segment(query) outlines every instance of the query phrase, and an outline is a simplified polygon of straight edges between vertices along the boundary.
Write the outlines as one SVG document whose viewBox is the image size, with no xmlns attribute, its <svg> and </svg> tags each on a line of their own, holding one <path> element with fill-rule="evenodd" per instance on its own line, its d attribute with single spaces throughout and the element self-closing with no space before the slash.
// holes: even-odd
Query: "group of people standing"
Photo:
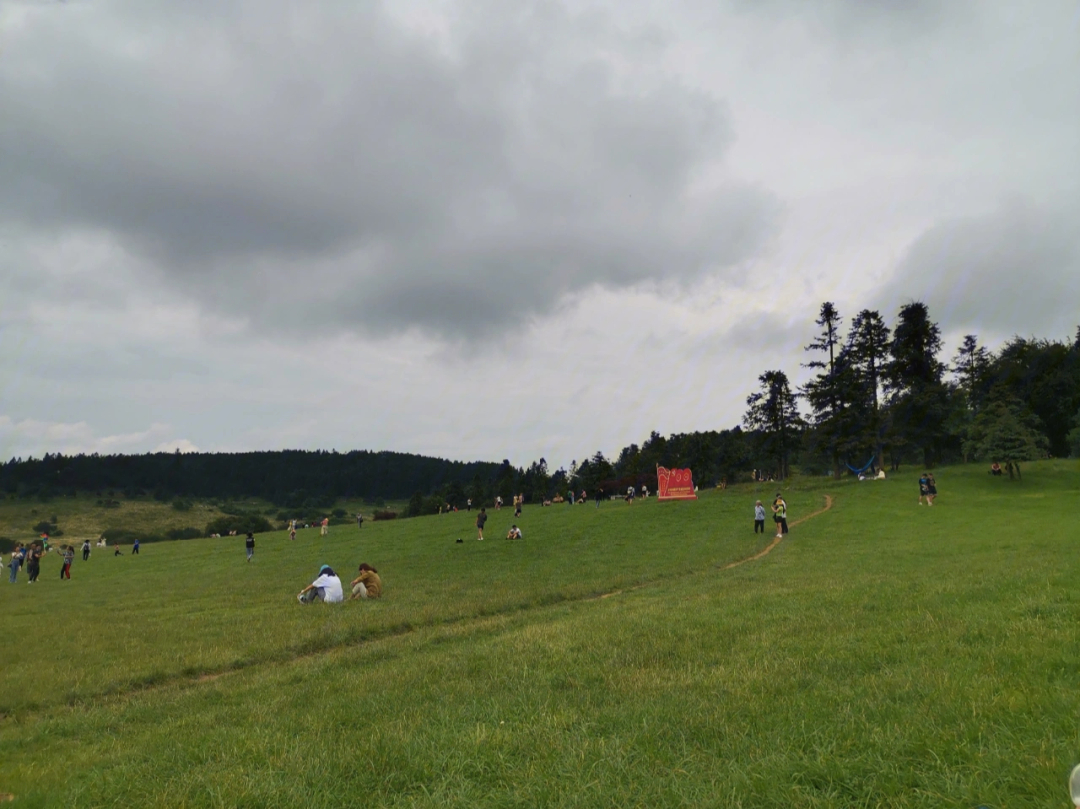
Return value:
<svg viewBox="0 0 1080 809">
<path fill-rule="evenodd" d="M 936 482 L 932 473 L 925 472 L 920 476 L 919 483 L 919 505 L 922 505 L 925 497 L 926 504 L 932 506 L 937 495 Z"/>
<path fill-rule="evenodd" d="M 787 503 L 778 491 L 772 505 L 773 518 L 777 529 L 776 538 L 782 538 L 783 535 L 788 533 L 787 514 Z M 765 530 L 766 511 L 762 501 L 758 500 L 755 504 L 754 527 L 754 532 L 764 534 Z"/>
<path fill-rule="evenodd" d="M 9 583 L 16 583 L 19 570 L 25 568 L 29 584 L 39 581 L 41 560 L 50 549 L 44 537 L 29 544 L 17 543 L 11 554 L 7 567 L 9 568 Z M 72 566 L 76 553 L 74 546 L 67 544 L 59 547 L 62 563 L 60 574 L 60 580 L 70 580 Z M 82 544 L 81 549 L 84 562 L 90 558 L 91 542 L 88 538 Z M 133 553 L 138 553 L 138 541 L 136 541 Z"/>
</svg>

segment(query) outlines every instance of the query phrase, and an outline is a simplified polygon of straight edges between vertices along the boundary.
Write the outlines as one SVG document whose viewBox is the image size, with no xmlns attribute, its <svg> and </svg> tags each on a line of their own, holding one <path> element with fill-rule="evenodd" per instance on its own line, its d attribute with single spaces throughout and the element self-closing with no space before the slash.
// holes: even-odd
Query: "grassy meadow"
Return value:
<svg viewBox="0 0 1080 809">
<path fill-rule="evenodd" d="M 475 541 L 474 512 L 334 528 L 326 539 L 315 530 L 258 535 L 254 563 L 246 563 L 242 537 L 151 544 L 137 557 L 98 550 L 61 583 L 57 557 L 46 558 L 38 585 L 0 583 L 7 632 L 0 656 L 0 789 L 19 806 L 531 806 L 1067 807 L 1066 776 L 1080 758 L 1080 557 L 1072 546 L 1080 540 L 1080 468 L 1074 460 L 1025 465 L 1023 482 L 994 479 L 977 466 L 937 470 L 939 501 L 932 508 L 917 505 L 916 470 L 869 482 L 796 479 L 783 487 L 792 523 L 822 509 L 828 493 L 833 507 L 797 525 L 766 557 L 727 568 L 763 550 L 773 537 L 752 534 L 752 501 L 769 500 L 776 489 L 746 484 L 703 493 L 697 502 L 525 507 L 522 542 L 503 541 L 514 512 L 490 512 L 485 542 Z M 348 582 L 361 560 L 378 567 L 385 587 L 381 601 L 301 607 L 294 596 L 327 562 Z"/>
</svg>

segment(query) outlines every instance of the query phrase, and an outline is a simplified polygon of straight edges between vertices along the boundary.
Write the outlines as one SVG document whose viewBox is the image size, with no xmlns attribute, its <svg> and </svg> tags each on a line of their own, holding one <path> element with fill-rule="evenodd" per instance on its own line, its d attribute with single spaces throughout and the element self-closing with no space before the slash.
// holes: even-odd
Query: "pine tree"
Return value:
<svg viewBox="0 0 1080 809">
<path fill-rule="evenodd" d="M 747 429 L 759 431 L 764 441 L 764 448 L 774 456 L 777 462 L 778 476 L 783 480 L 789 473 L 789 457 L 803 424 L 797 405 L 798 394 L 791 392 L 788 379 L 782 371 L 767 371 L 758 378 L 762 390 L 747 398 L 748 409 L 742 419 Z"/>
<path fill-rule="evenodd" d="M 900 446 L 908 445 L 922 449 L 924 466 L 930 466 L 943 436 L 948 412 L 948 392 L 942 381 L 944 366 L 937 358 L 942 346 L 939 326 L 930 320 L 927 306 L 921 302 L 912 302 L 901 308 L 889 348 L 890 358 L 884 370 L 885 387 L 889 400 L 894 442 Z M 894 461 L 894 469 L 898 464 L 898 456 Z"/>
<path fill-rule="evenodd" d="M 965 397 L 966 403 L 972 414 L 977 414 L 981 400 L 985 397 L 991 360 L 991 356 L 985 347 L 979 345 L 976 335 L 965 335 L 963 342 L 952 361 L 952 370 Z"/>
<path fill-rule="evenodd" d="M 827 301 L 821 305 L 818 318 L 815 322 L 822 330 L 804 350 L 821 352 L 827 354 L 827 359 L 816 359 L 806 363 L 806 367 L 817 369 L 821 372 L 803 386 L 801 393 L 810 407 L 816 432 L 826 443 L 836 479 L 840 474 L 840 452 L 845 449 L 851 432 L 847 410 L 851 381 L 849 365 L 843 356 L 840 340 L 840 326 L 842 318 L 832 302 Z"/>
<path fill-rule="evenodd" d="M 875 310 L 861 310 L 852 322 L 842 356 L 850 371 L 852 390 L 851 394 L 852 424 L 857 436 L 853 442 L 857 447 L 871 452 L 880 465 L 883 461 L 883 441 L 887 425 L 881 405 L 881 393 L 883 370 L 888 360 L 890 332 L 879 312 Z"/>
<path fill-rule="evenodd" d="M 973 456 L 993 462 L 1003 463 L 1010 478 L 1021 477 L 1020 463 L 1045 457 L 1048 443 L 1039 418 L 1018 400 L 1003 392 L 996 392 L 975 419 L 965 450 Z"/>
</svg>

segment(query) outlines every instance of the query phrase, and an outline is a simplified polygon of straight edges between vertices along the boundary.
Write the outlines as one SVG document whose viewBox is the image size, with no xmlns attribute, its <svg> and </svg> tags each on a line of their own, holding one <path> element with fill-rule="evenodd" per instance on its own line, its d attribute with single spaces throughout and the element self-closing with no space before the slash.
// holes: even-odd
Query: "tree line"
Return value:
<svg viewBox="0 0 1080 809">
<path fill-rule="evenodd" d="M 1080 328 L 1073 343 L 1015 336 L 995 352 L 980 344 L 977 335 L 968 334 L 950 362 L 943 360 L 941 332 L 923 302 L 904 304 L 891 328 L 877 310 L 862 310 L 849 321 L 845 336 L 843 318 L 833 302 L 823 302 L 816 320 L 817 332 L 805 348 L 813 358 L 805 365 L 818 371 L 808 383 L 794 391 L 783 370 L 770 370 L 759 376 L 759 390 L 748 397 L 744 424 L 756 433 L 783 477 L 796 456 L 809 466 L 827 465 L 834 475 L 861 469 L 868 458 L 880 467 L 898 468 L 902 462 L 916 462 L 926 467 L 951 460 L 997 462 L 1011 475 L 1019 475 L 1021 461 L 1080 454 Z"/>
<path fill-rule="evenodd" d="M 160 500 L 257 497 L 289 509 L 326 508 L 341 498 L 362 498 L 374 503 L 383 500 L 408 498 L 414 491 L 436 491 L 452 482 L 471 482 L 476 475 L 491 478 L 500 465 L 488 462 L 463 462 L 396 452 L 284 450 L 240 453 L 157 453 L 138 455 L 77 455 L 47 454 L 40 459 L 14 459 L 0 466 L 0 491 L 16 496 L 44 499 L 89 493 L 108 505 L 118 495 L 130 498 L 153 495 Z"/>
<path fill-rule="evenodd" d="M 91 492 L 108 504 L 116 491 L 128 497 L 152 494 L 160 499 L 259 497 L 286 509 L 328 508 L 338 499 L 409 500 L 404 516 L 436 513 L 440 508 L 488 505 L 498 496 L 508 503 L 520 493 L 533 505 L 575 491 L 622 493 L 628 485 L 656 487 L 655 466 L 692 468 L 696 481 L 704 485 L 748 479 L 754 469 L 782 480 L 796 464 L 804 473 L 840 475 L 865 468 L 975 460 L 1001 463 L 1010 475 L 1019 474 L 1021 462 L 1048 456 L 1080 455 L 1080 328 L 1073 342 L 1015 337 L 993 352 L 974 335 L 966 335 L 955 356 L 945 361 L 940 328 L 921 301 L 904 304 L 891 327 L 877 310 L 861 310 L 847 323 L 833 302 L 821 303 L 806 349 L 814 376 L 796 390 L 783 370 L 767 370 L 758 379 L 759 389 L 749 395 L 742 424 L 729 429 L 662 435 L 654 431 L 642 444 L 631 443 L 610 459 L 601 451 L 553 471 L 544 457 L 520 468 L 508 462 L 461 462 L 395 452 L 277 451 L 241 453 L 158 453 L 142 455 L 46 455 L 40 459 L 14 459 L 0 466 L 0 490 L 15 496 L 49 498 Z"/>
</svg>

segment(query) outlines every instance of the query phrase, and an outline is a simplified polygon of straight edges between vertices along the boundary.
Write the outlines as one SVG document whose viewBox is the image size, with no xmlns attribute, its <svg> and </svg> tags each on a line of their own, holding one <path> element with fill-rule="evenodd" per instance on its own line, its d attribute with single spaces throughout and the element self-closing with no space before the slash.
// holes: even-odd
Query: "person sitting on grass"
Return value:
<svg viewBox="0 0 1080 809">
<path fill-rule="evenodd" d="M 352 590 L 350 600 L 357 599 L 375 599 L 381 597 L 381 580 L 376 569 L 366 563 L 361 563 L 358 568 L 358 577 L 351 582 Z"/>
<path fill-rule="evenodd" d="M 999 463 L 995 461 L 992 464 L 990 470 L 990 474 L 994 476 L 1000 476 L 1004 473 Z"/>
<path fill-rule="evenodd" d="M 318 600 L 328 603 L 340 603 L 344 600 L 342 584 L 340 579 L 330 566 L 324 565 L 320 568 L 318 577 L 297 595 L 297 600 L 303 604 L 313 603 Z"/>
<path fill-rule="evenodd" d="M 509 539 L 522 539 L 522 533 L 520 528 L 514 523 L 509 531 L 506 538 Z"/>
</svg>

